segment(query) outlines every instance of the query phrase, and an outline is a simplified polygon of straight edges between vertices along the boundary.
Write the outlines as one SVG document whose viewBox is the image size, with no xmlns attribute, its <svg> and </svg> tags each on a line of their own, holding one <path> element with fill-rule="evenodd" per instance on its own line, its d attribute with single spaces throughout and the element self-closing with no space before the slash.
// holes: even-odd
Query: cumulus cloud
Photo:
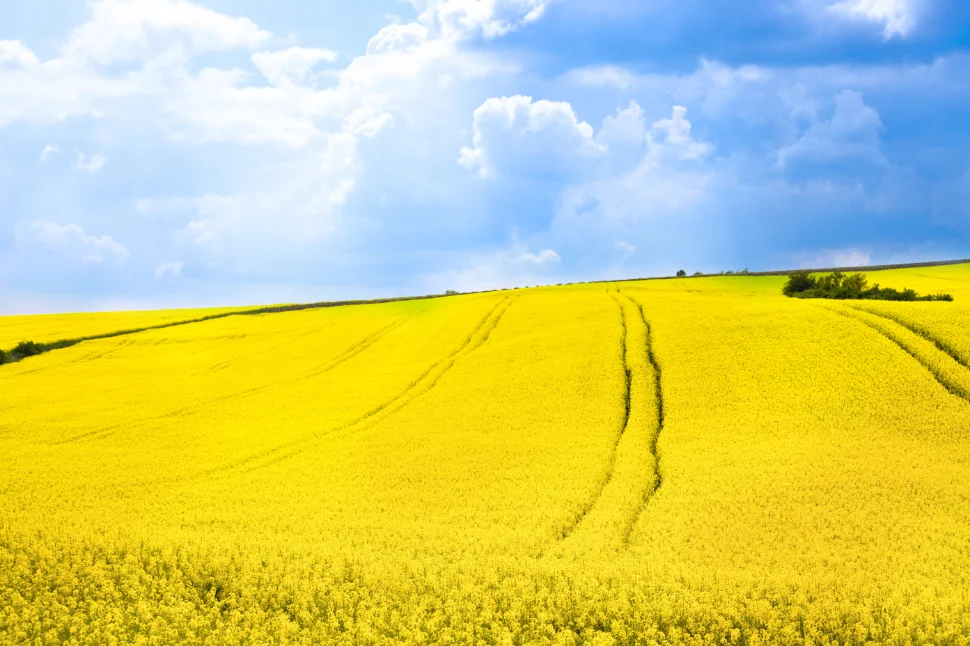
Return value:
<svg viewBox="0 0 970 646">
<path fill-rule="evenodd" d="M 52 221 L 36 220 L 18 226 L 15 230 L 15 238 L 19 248 L 26 250 L 33 249 L 44 249 L 86 264 L 100 264 L 104 263 L 121 264 L 130 258 L 129 252 L 124 246 L 108 235 L 95 236 L 87 234 L 83 228 L 74 224 L 62 225 Z"/>
<path fill-rule="evenodd" d="M 200 71 L 198 76 L 184 79 L 179 93 L 172 95 L 165 105 L 165 111 L 177 124 L 171 135 L 175 140 L 198 143 L 221 142 L 249 145 L 275 145 L 290 148 L 301 148 L 325 136 L 325 131 L 318 126 L 318 119 L 335 110 L 333 95 L 316 92 L 310 88 L 293 86 L 279 87 L 253 87 L 246 84 L 247 75 L 240 69 L 207 68 Z"/>
<path fill-rule="evenodd" d="M 590 66 L 573 69 L 564 75 L 564 79 L 571 83 L 594 88 L 610 87 L 644 97 L 654 97 L 658 100 L 671 99 L 681 104 L 689 104 L 711 116 L 742 115 L 764 120 L 766 107 L 766 90 L 774 78 L 772 71 L 759 65 L 728 66 L 722 63 L 701 58 L 695 70 L 685 74 L 641 73 L 618 65 Z"/>
<path fill-rule="evenodd" d="M 294 47 L 288 49 L 268 52 L 256 52 L 251 58 L 254 64 L 271 84 L 276 86 L 289 85 L 299 85 L 307 83 L 314 67 L 322 62 L 334 63 L 338 57 L 337 53 L 326 49 Z"/>
<path fill-rule="evenodd" d="M 52 155 L 61 153 L 61 151 L 58 147 L 54 145 L 49 144 L 44 147 L 38 159 L 39 163 L 43 163 Z"/>
<path fill-rule="evenodd" d="M 883 126 L 877 111 L 865 104 L 861 93 L 849 89 L 838 94 L 835 101 L 835 110 L 830 120 L 815 122 L 793 143 L 780 149 L 777 158 L 779 166 L 783 167 L 797 161 L 822 162 L 845 159 L 883 161 L 880 134 Z"/>
<path fill-rule="evenodd" d="M 162 263 L 155 268 L 154 275 L 156 279 L 160 280 L 166 276 L 177 277 L 181 274 L 184 264 L 179 261 L 172 261 L 170 262 Z"/>
<path fill-rule="evenodd" d="M 78 150 L 74 168 L 91 174 L 95 174 L 101 171 L 107 162 L 107 158 L 100 153 L 96 153 L 89 155 L 79 151 Z"/>
<path fill-rule="evenodd" d="M 340 102 L 301 86 L 310 78 L 313 65 L 336 58 L 330 50 L 294 48 L 253 54 L 253 63 L 271 84 L 283 87 L 253 87 L 251 75 L 239 68 L 197 67 L 190 64 L 195 57 L 212 50 L 249 50 L 263 45 L 272 35 L 248 19 L 226 15 L 185 0 L 101 0 L 90 4 L 90 18 L 72 32 L 58 57 L 42 62 L 20 42 L 4 41 L 0 48 L 0 61 L 18 61 L 19 68 L 0 64 L 0 125 L 14 121 L 53 122 L 84 114 L 99 119 L 124 118 L 153 122 L 166 129 L 175 141 L 229 141 L 249 144 L 280 143 L 286 146 L 303 145 L 319 133 L 314 122 Z"/>
<path fill-rule="evenodd" d="M 644 111 L 636 101 L 631 101 L 628 106 L 617 110 L 615 115 L 611 115 L 604 118 L 602 126 L 596 136 L 596 140 L 608 148 L 625 145 L 638 146 L 645 141 L 647 135 L 644 120 Z"/>
<path fill-rule="evenodd" d="M 673 216 L 698 203 L 705 195 L 713 171 L 707 165 L 707 158 L 715 152 L 712 144 L 694 138 L 685 106 L 673 106 L 670 118 L 658 119 L 644 135 L 645 144 L 639 160 L 633 168 L 611 176 L 567 187 L 561 194 L 554 227 L 563 232 L 587 232 L 592 228 L 611 229 L 611 222 L 629 222 L 652 216 Z M 637 104 L 630 107 L 624 119 L 643 119 L 643 113 Z M 637 133 L 638 129 L 626 125 L 622 131 Z"/>
<path fill-rule="evenodd" d="M 605 153 L 605 147 L 594 140 L 592 126 L 578 119 L 569 103 L 543 100 L 533 102 L 532 97 L 517 95 L 512 97 L 491 98 L 475 110 L 473 117 L 473 147 L 462 147 L 458 160 L 461 165 L 485 177 L 498 174 L 558 176 L 568 173 L 584 160 L 597 157 Z"/>
<path fill-rule="evenodd" d="M 627 107 L 618 109 L 615 113 L 604 118 L 601 126 L 595 136 L 595 140 L 607 151 L 597 162 L 598 170 L 605 174 L 616 174 L 632 168 L 643 156 L 648 140 L 648 130 L 645 120 L 645 113 L 636 101 L 631 101 Z"/>
<path fill-rule="evenodd" d="M 552 263 L 561 263 L 561 258 L 553 249 L 544 249 L 537 253 L 522 251 L 511 257 L 510 262 L 514 264 L 527 264 L 535 266 L 540 266 Z"/>
<path fill-rule="evenodd" d="M 385 129 L 393 119 L 383 108 L 396 95 L 412 93 L 421 75 L 433 75 L 443 84 L 497 70 L 494 57 L 459 52 L 457 32 L 440 29 L 443 23 L 481 34 L 491 23 L 513 26 L 534 19 L 539 3 L 504 0 L 451 0 L 431 4 L 412 24 L 386 26 L 372 40 L 367 54 L 353 59 L 345 69 L 328 71 L 335 84 L 319 90 L 313 87 L 315 65 L 336 61 L 337 55 L 328 49 L 295 47 L 251 54 L 252 64 L 270 84 L 260 87 L 248 71 L 237 67 L 198 66 L 193 60 L 206 51 L 252 49 L 264 46 L 272 36 L 248 19 L 222 14 L 185 0 L 100 0 L 91 4 L 90 19 L 72 32 L 59 57 L 42 62 L 20 41 L 0 41 L 0 125 L 18 121 L 49 123 L 84 114 L 98 119 L 129 118 L 136 113 L 140 122 L 154 120 L 174 141 L 188 143 L 222 142 L 255 146 L 273 145 L 300 149 L 315 143 L 326 146 L 328 136 L 347 132 L 367 138 Z"/>
<path fill-rule="evenodd" d="M 155 43 L 161 41 L 164 47 L 171 46 L 171 34 L 177 34 L 193 49 L 201 51 L 241 48 L 255 48 L 269 40 L 271 33 L 261 29 L 249 19 L 232 17 L 185 0 L 100 0 L 90 4 L 91 18 L 72 33 L 65 48 L 65 59 L 89 59 L 101 64 L 132 60 L 142 57 Z"/>
<path fill-rule="evenodd" d="M 480 35 L 487 39 L 498 37 L 536 21 L 542 16 L 549 0 L 431 0 L 421 17 L 422 21 L 438 29 L 444 38 L 454 39 Z"/>
<path fill-rule="evenodd" d="M 375 55 L 397 53 L 412 53 L 427 42 L 429 31 L 427 26 L 417 22 L 405 24 L 395 24 L 384 27 L 369 41 L 367 48 L 367 55 Z"/>
<path fill-rule="evenodd" d="M 422 128 L 428 142 L 439 135 L 446 117 L 456 133 L 441 164 L 451 166 L 459 143 L 459 121 L 469 108 L 459 98 L 468 82 L 516 68 L 492 54 L 464 51 L 456 34 L 445 37 L 440 25 L 423 13 L 414 23 L 385 27 L 372 41 L 367 54 L 351 59 L 344 69 L 327 71 L 328 84 L 318 89 L 316 66 L 337 59 L 329 50 L 298 47 L 244 53 L 254 68 L 200 65 L 197 53 L 220 42 L 243 50 L 263 42 L 262 31 L 223 15 L 205 17 L 236 30 L 240 37 L 209 39 L 174 20 L 169 28 L 144 27 L 148 45 L 120 49 L 131 52 L 133 65 L 103 65 L 95 57 L 65 54 L 15 78 L 0 73 L 0 122 L 24 120 L 51 122 L 82 113 L 103 121 L 136 117 L 183 147 L 220 143 L 282 151 L 242 153 L 254 160 L 251 170 L 235 189 L 194 195 L 143 195 L 137 204 L 143 214 L 156 214 L 173 223 L 175 245 L 188 262 L 206 267 L 276 267 L 280 257 L 294 258 L 294 248 L 317 249 L 335 235 L 340 225 L 353 226 L 340 215 L 355 192 L 363 166 L 359 151 L 364 142 L 393 130 L 410 135 Z M 417 148 L 410 141 L 397 152 L 410 160 Z M 429 90 L 440 93 L 443 100 L 429 111 Z M 105 26 L 105 15 L 91 17 Z M 489 8 L 484 15 L 499 16 Z"/>
<path fill-rule="evenodd" d="M 31 67 L 39 64 L 39 61 L 35 54 L 20 41 L 16 40 L 0 40 L 0 66 L 11 68 L 20 68 Z"/>
<path fill-rule="evenodd" d="M 882 26 L 884 39 L 888 40 L 896 36 L 905 37 L 909 35 L 915 27 L 917 21 L 915 0 L 843 0 L 827 6 L 829 11 L 842 17 L 854 20 L 865 20 Z"/>
<path fill-rule="evenodd" d="M 672 117 L 659 120 L 652 125 L 652 131 L 648 136 L 651 144 L 650 153 L 656 160 L 662 157 L 673 158 L 680 160 L 698 160 L 708 155 L 712 150 L 711 144 L 695 140 L 691 135 L 692 125 L 686 118 L 687 108 L 679 105 L 672 108 Z"/>
</svg>

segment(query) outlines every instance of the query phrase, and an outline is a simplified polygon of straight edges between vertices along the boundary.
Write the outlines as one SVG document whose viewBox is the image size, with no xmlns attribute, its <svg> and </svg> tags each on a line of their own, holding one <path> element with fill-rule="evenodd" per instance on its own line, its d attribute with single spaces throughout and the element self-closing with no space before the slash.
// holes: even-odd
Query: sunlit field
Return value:
<svg viewBox="0 0 970 646">
<path fill-rule="evenodd" d="M 970 643 L 970 264 L 867 273 L 871 283 L 954 295 L 954 303 L 851 302 L 789 299 L 780 294 L 785 277 L 730 276 L 573 285 L 223 318 L 87 341 L 0 367 L 0 641 L 7 643 L 222 643 L 757 644 Z M 0 349 L 25 340 L 44 342 L 205 316 L 214 310 L 0 318 Z"/>
<path fill-rule="evenodd" d="M 219 315 L 228 312 L 242 311 L 248 308 L 209 308 L 174 310 L 60 314 L 52 315 L 10 316 L 0 317 L 0 349 L 8 350 L 21 341 L 32 341 L 38 343 L 48 343 L 61 340 L 82 338 L 162 325 L 185 320 Z"/>
</svg>

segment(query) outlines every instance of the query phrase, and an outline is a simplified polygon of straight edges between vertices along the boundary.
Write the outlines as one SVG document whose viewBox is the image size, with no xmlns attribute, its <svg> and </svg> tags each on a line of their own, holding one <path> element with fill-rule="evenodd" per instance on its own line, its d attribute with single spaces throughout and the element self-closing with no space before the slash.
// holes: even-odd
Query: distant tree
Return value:
<svg viewBox="0 0 970 646">
<path fill-rule="evenodd" d="M 792 296 L 795 294 L 804 292 L 816 288 L 816 279 L 807 271 L 802 271 L 791 274 L 783 288 L 783 294 L 787 296 Z"/>
<path fill-rule="evenodd" d="M 695 271 L 691 276 L 698 277 L 705 275 L 703 273 L 699 271 Z"/>
<path fill-rule="evenodd" d="M 676 274 L 677 277 L 686 277 L 687 275 L 686 271 L 682 269 L 680 270 L 678 270 Z"/>
<path fill-rule="evenodd" d="M 459 293 L 455 290 L 446 290 L 445 293 L 445 295 L 456 295 Z"/>
</svg>

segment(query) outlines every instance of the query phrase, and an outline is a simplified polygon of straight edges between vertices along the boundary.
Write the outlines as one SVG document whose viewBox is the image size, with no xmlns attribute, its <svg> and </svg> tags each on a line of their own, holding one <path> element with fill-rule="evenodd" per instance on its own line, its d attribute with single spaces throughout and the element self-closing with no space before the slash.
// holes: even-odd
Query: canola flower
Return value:
<svg viewBox="0 0 970 646">
<path fill-rule="evenodd" d="M 247 310 L 249 308 L 226 308 L 182 309 L 151 311 L 139 311 L 59 314 L 15 316 L 0 317 L 0 349 L 9 350 L 19 343 L 25 341 L 45 343 L 67 339 L 94 336 L 124 330 L 138 329 L 191 319 Z"/>
<path fill-rule="evenodd" d="M 970 622 L 970 403 L 959 392 L 970 371 L 958 358 L 970 342 L 962 294 L 970 295 L 970 271 L 958 266 L 877 273 L 881 284 L 955 294 L 955 303 L 834 304 L 785 299 L 780 278 L 722 277 L 529 289 L 428 300 L 227 318 L 91 341 L 0 368 L 0 643 L 340 643 L 645 644 L 968 643 Z"/>
</svg>

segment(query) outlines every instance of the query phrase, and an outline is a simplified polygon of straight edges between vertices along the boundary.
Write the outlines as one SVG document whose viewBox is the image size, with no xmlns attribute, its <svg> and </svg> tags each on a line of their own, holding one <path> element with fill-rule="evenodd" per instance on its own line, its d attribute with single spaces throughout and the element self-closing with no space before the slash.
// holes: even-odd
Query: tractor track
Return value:
<svg viewBox="0 0 970 646">
<path fill-rule="evenodd" d="M 871 314 L 867 311 L 852 307 L 840 308 L 822 306 L 826 309 L 845 318 L 858 322 L 890 341 L 919 363 L 948 393 L 970 403 L 970 389 L 952 380 L 945 373 L 929 362 L 904 341 L 885 331 L 858 314 L 864 313 Z M 931 344 L 933 342 L 906 326 L 902 325 L 892 318 L 873 315 L 903 329 L 908 333 L 912 333 Z M 961 362 L 956 362 L 959 367 L 966 371 L 966 367 Z M 953 359 L 951 355 L 941 350 L 946 357 Z M 855 313 L 850 315 L 849 310 Z"/>
<path fill-rule="evenodd" d="M 361 431 L 404 408 L 413 400 L 431 390 L 458 359 L 480 348 L 518 297 L 514 296 L 505 298 L 491 308 L 464 340 L 457 350 L 435 362 L 394 397 L 353 420 L 338 427 L 315 433 L 245 458 L 228 465 L 211 468 L 183 478 L 155 480 L 151 484 L 198 480 L 205 477 L 224 476 L 241 471 L 252 472 L 294 457 L 302 453 L 310 446 L 325 437 L 332 437 L 337 434 L 348 434 Z"/>
</svg>

